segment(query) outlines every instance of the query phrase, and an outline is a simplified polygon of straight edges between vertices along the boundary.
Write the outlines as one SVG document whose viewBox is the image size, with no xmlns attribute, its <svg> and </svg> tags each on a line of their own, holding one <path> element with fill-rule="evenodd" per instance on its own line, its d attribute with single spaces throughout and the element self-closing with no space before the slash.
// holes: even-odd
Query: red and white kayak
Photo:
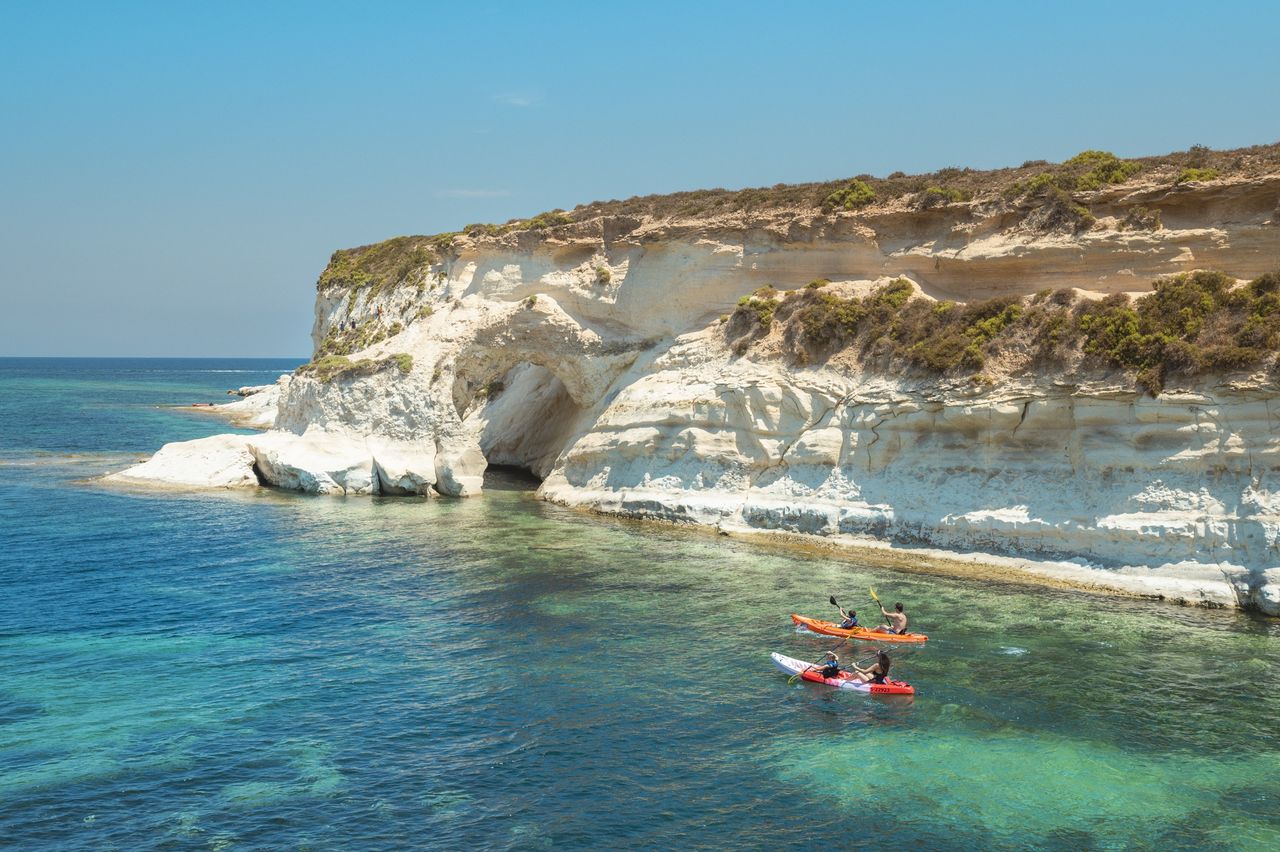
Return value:
<svg viewBox="0 0 1280 852">
<path fill-rule="evenodd" d="M 771 657 L 776 666 L 787 675 L 800 675 L 801 679 L 812 682 L 825 684 L 836 688 L 852 690 L 877 695 L 915 695 L 914 687 L 904 682 L 889 679 L 883 684 L 874 684 L 862 681 L 848 672 L 843 671 L 835 678 L 825 678 L 821 676 L 820 668 L 806 661 L 793 658 L 774 652 Z"/>
</svg>

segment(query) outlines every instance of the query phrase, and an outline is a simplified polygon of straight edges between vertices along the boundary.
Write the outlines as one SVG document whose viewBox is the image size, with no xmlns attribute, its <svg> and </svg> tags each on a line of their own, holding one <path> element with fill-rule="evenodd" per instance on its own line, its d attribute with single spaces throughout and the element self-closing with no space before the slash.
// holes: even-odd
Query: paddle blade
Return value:
<svg viewBox="0 0 1280 852">
<path fill-rule="evenodd" d="M 875 590 L 873 587 L 869 587 L 870 595 L 874 601 L 878 604 L 880 604 L 880 600 L 877 595 Z"/>
<path fill-rule="evenodd" d="M 834 606 L 838 606 L 838 604 L 836 600 L 832 594 L 829 598 L 830 603 Z"/>
</svg>

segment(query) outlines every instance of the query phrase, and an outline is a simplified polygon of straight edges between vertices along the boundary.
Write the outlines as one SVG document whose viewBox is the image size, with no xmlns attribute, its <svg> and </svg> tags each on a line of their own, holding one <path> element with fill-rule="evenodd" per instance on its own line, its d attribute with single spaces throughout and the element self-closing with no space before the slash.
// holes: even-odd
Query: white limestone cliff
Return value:
<svg viewBox="0 0 1280 852">
<path fill-rule="evenodd" d="M 272 413 L 262 415 L 265 394 L 250 395 L 265 433 L 166 445 L 152 460 L 116 475 L 128 480 L 225 487 L 260 483 L 319 494 L 479 494 L 487 464 L 522 465 L 541 477 L 543 498 L 604 512 L 713 525 L 727 532 L 769 532 L 811 536 L 839 544 L 970 554 L 1045 577 L 1178 600 L 1280 612 L 1280 433 L 1273 415 L 1280 391 L 1268 375 L 1204 382 L 1146 397 L 1121 375 L 1090 375 L 1079 381 L 1025 372 L 983 381 L 868 374 L 843 361 L 796 367 L 762 352 L 734 353 L 718 319 L 761 284 L 794 289 L 819 276 L 850 293 L 902 275 L 928 297 L 970 300 L 1070 286 L 1095 294 L 1143 291 L 1156 276 L 1213 266 L 1243 280 L 1280 267 L 1280 176 L 1192 187 L 1139 184 L 1100 191 L 1092 201 L 1100 223 L 1083 233 L 1039 233 L 1014 227 L 994 205 L 952 205 L 941 211 L 852 214 L 786 210 L 685 222 L 599 218 L 550 232 L 457 238 L 424 278 L 382 287 L 321 286 L 316 303 L 314 342 L 375 327 L 387 336 L 349 354 L 368 363 L 328 379 L 300 372 L 278 384 Z M 1163 210 L 1163 229 L 1136 231 L 1115 226 L 1124 208 L 1140 202 Z M 394 358 L 411 356 L 408 372 Z"/>
</svg>

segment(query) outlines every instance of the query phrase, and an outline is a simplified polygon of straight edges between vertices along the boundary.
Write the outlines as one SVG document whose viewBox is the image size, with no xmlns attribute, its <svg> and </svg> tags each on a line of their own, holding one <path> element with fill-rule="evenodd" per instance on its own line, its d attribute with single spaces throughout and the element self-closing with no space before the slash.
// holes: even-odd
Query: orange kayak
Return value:
<svg viewBox="0 0 1280 852">
<path fill-rule="evenodd" d="M 900 635 L 877 631 L 861 627 L 846 629 L 838 627 L 835 623 L 793 614 L 791 618 L 795 624 L 802 626 L 809 630 L 820 634 L 869 641 L 879 641 L 895 643 L 923 643 L 927 641 L 927 635 L 922 634 L 908 633 Z"/>
</svg>

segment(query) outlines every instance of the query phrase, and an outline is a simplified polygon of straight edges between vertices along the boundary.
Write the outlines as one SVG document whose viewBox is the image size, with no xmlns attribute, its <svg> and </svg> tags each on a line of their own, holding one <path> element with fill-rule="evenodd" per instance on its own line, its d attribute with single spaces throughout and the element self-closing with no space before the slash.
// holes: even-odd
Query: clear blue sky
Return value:
<svg viewBox="0 0 1280 852">
<path fill-rule="evenodd" d="M 1280 6 L 1269 3 L 987 3 L 753 2 L 540 3 L 26 2 L 0 1 L 0 355 L 308 355 L 314 281 L 332 250 L 407 233 L 430 233 L 594 200 L 702 187 L 738 187 L 957 166 L 994 167 L 1103 147 L 1123 155 L 1162 153 L 1198 144 L 1232 147 L 1280 140 Z"/>
</svg>

